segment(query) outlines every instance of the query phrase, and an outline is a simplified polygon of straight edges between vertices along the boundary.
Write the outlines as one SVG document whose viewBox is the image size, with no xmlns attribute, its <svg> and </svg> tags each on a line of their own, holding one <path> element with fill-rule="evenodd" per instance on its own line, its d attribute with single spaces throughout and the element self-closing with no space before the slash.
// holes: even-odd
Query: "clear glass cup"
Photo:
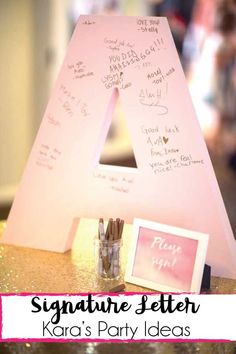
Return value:
<svg viewBox="0 0 236 354">
<path fill-rule="evenodd" d="M 121 275 L 121 255 L 122 239 L 113 240 L 113 241 L 106 240 L 102 241 L 96 237 L 95 240 L 95 270 L 97 274 L 101 277 L 105 279 L 118 279 Z"/>
</svg>

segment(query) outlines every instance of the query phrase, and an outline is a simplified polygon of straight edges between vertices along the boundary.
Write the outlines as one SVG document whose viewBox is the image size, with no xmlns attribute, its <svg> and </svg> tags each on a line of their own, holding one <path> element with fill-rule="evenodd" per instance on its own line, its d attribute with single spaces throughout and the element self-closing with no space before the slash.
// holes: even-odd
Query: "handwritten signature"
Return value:
<svg viewBox="0 0 236 354">
<path fill-rule="evenodd" d="M 85 21 L 81 24 L 86 25 L 92 25 L 96 23 L 93 21 L 85 20 L 87 21 Z"/>
<path fill-rule="evenodd" d="M 168 112 L 168 107 L 164 105 L 160 104 L 160 102 L 162 95 L 162 90 L 160 89 L 156 89 L 155 92 L 152 92 L 147 89 L 141 89 L 139 96 L 139 100 L 140 104 L 151 107 L 157 107 L 158 109 L 158 115 L 166 115 Z"/>
</svg>

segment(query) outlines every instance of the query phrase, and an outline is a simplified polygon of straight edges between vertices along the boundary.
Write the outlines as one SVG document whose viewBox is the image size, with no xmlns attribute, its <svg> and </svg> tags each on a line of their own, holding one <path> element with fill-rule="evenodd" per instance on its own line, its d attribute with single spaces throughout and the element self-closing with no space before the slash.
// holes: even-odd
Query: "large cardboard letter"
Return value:
<svg viewBox="0 0 236 354">
<path fill-rule="evenodd" d="M 212 266 L 214 275 L 236 278 L 236 245 L 201 131 L 194 112 L 184 76 L 166 19 L 153 17 L 130 17 L 81 16 L 73 36 L 62 68 L 51 97 L 29 159 L 7 223 L 3 242 L 42 249 L 62 252 L 70 248 L 78 217 L 102 217 L 118 216 L 130 222 L 137 217 L 210 234 L 210 238 L 207 259 L 208 264 Z M 101 166 L 98 161 L 110 124 L 113 108 L 117 94 L 119 94 L 129 130 L 138 169 Z"/>
</svg>

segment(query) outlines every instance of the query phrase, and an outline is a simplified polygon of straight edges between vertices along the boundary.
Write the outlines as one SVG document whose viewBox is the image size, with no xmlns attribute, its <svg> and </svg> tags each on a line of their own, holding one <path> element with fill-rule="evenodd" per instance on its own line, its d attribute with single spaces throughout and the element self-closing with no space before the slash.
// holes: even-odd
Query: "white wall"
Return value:
<svg viewBox="0 0 236 354">
<path fill-rule="evenodd" d="M 31 128 L 32 104 L 32 18 L 31 14 L 32 0 L 22 0 L 18 1 L 10 0 L 1 0 L 0 7 L 0 192 L 4 189 L 4 199 L 19 180 L 29 151 Z M 0 204 L 3 198 L 3 194 L 0 193 Z"/>
<path fill-rule="evenodd" d="M 45 109 L 49 96 L 63 59 L 68 41 L 69 24 L 68 19 L 68 10 L 69 0 L 0 0 L 0 205 L 11 202 L 16 190 Z"/>
</svg>

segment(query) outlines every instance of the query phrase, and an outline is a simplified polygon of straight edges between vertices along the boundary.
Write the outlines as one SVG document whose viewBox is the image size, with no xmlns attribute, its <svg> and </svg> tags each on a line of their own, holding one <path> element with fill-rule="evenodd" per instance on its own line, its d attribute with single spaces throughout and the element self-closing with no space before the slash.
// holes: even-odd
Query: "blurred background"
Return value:
<svg viewBox="0 0 236 354">
<path fill-rule="evenodd" d="M 53 85 L 63 60 L 70 37 L 80 14 L 137 15 L 167 16 L 185 73 L 195 108 L 209 151 L 225 203 L 234 232 L 236 235 L 236 0 L 38 0 L 0 0 L 0 220 L 7 217 L 18 184 L 45 109 Z M 131 166 L 135 164 L 121 107 L 118 107 L 100 161 L 104 163 Z"/>
</svg>

